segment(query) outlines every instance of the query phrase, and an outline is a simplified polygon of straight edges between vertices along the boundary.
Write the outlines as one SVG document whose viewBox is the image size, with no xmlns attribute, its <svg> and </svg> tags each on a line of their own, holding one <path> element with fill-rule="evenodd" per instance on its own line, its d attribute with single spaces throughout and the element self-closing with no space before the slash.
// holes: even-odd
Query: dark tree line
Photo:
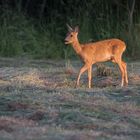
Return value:
<svg viewBox="0 0 140 140">
<path fill-rule="evenodd" d="M 65 18 L 68 16 L 74 16 L 72 17 L 78 16 L 78 15 L 83 13 L 84 12 L 88 12 L 88 13 L 93 15 L 93 18 L 95 15 L 93 14 L 97 14 L 97 10 L 99 14 L 102 14 L 103 10 L 107 10 L 108 13 L 111 8 L 115 14 L 121 14 L 117 16 L 127 16 L 124 14 L 128 14 L 129 18 L 133 18 L 133 13 L 137 16 L 139 15 L 137 15 L 140 11 L 140 1 L 138 0 L 70 0 L 72 1 L 64 0 L 1 0 L 0 3 L 0 5 L 8 5 L 8 6 L 13 8 L 17 8 L 17 9 L 25 12 L 31 16 L 36 17 L 44 17 L 48 18 L 54 14 L 56 14 L 55 16 L 61 15 L 62 16 Z"/>
<path fill-rule="evenodd" d="M 82 33 L 84 32 L 84 35 L 80 35 L 80 39 L 83 41 L 92 39 L 95 40 L 112 37 L 119 37 L 125 40 L 129 45 L 128 54 L 134 57 L 137 51 L 140 47 L 140 43 L 136 41 L 139 41 L 135 35 L 140 36 L 139 30 L 140 26 L 140 0 L 1 0 L 0 5 L 1 9 L 5 9 L 4 11 L 0 9 L 0 14 L 5 11 L 10 9 L 15 12 L 24 14 L 28 19 L 32 19 L 36 22 L 40 24 L 43 22 L 47 28 L 47 31 L 53 36 L 54 32 L 60 35 L 59 38 L 56 34 L 54 37 L 55 40 L 59 39 L 62 40 L 66 31 L 65 27 L 66 23 L 73 25 L 79 25 Z M 134 41 L 136 42 L 134 47 L 132 44 L 134 44 Z"/>
</svg>

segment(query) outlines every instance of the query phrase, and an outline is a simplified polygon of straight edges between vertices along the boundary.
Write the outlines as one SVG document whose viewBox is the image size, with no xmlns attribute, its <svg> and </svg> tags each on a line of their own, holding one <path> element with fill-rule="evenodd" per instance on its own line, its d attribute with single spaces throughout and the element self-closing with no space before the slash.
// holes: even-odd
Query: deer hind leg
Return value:
<svg viewBox="0 0 140 140">
<path fill-rule="evenodd" d="M 124 85 L 125 73 L 124 69 L 122 65 L 122 61 L 120 60 L 116 61 L 117 65 L 118 64 L 121 74 L 121 87 L 125 86 Z"/>
<path fill-rule="evenodd" d="M 121 87 L 125 86 L 124 85 L 124 81 L 125 75 L 123 67 L 121 63 L 122 62 L 118 62 L 118 65 L 120 69 L 121 73 Z"/>
<path fill-rule="evenodd" d="M 124 64 L 120 58 L 119 59 L 115 57 L 113 57 L 112 56 L 111 61 L 118 64 L 121 74 L 121 87 L 124 86 L 124 79 L 128 77 L 127 76 L 125 77 L 126 74 L 125 69 L 126 71 L 125 62 Z"/>
<path fill-rule="evenodd" d="M 92 67 L 91 65 L 88 69 L 88 87 L 91 88 L 91 84 L 92 74 Z"/>
<path fill-rule="evenodd" d="M 127 69 L 127 65 L 123 60 L 122 62 L 122 68 L 123 66 L 125 77 L 124 75 L 125 79 L 125 83 L 128 84 L 128 80 Z"/>
<path fill-rule="evenodd" d="M 80 71 L 78 75 L 78 77 L 76 83 L 76 87 L 79 86 L 80 76 L 81 78 L 82 73 L 84 73 L 88 68 L 87 64 L 86 66 L 85 64 L 80 70 Z"/>
</svg>

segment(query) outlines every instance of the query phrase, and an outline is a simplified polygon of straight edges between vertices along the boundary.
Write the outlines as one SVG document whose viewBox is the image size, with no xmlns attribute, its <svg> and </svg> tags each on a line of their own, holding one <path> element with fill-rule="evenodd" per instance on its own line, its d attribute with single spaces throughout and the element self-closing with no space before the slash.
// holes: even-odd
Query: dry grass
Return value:
<svg viewBox="0 0 140 140">
<path fill-rule="evenodd" d="M 44 80 L 40 79 L 40 72 L 36 69 L 31 69 L 27 72 L 22 74 L 18 73 L 20 74 L 17 74 L 17 76 L 10 79 L 11 83 L 11 84 L 16 86 L 20 87 L 24 86 L 22 87 L 26 86 L 24 87 L 28 86 L 43 87 L 45 87 L 45 83 Z"/>
<path fill-rule="evenodd" d="M 107 66 L 106 66 L 103 64 L 99 64 L 101 63 L 97 64 L 97 68 L 96 73 L 97 76 L 109 76 L 113 75 L 113 72 L 111 68 Z"/>
<path fill-rule="evenodd" d="M 94 88 L 90 89 L 87 89 L 87 74 L 83 75 L 81 79 L 81 86 L 76 89 L 74 88 L 76 76 L 79 69 L 79 62 L 67 62 L 43 61 L 29 61 L 21 66 L 20 61 L 10 60 L 6 59 L 6 66 L 4 66 L 4 59 L 2 59 L 2 65 L 0 69 L 0 139 L 13 140 L 18 139 L 23 140 L 27 139 L 44 140 L 92 140 L 96 139 L 101 140 L 139 140 L 140 134 L 140 87 L 139 89 L 140 82 L 140 78 L 139 74 L 133 73 L 129 69 L 129 79 L 130 83 L 128 87 L 121 88 L 119 85 L 120 81 L 119 75 L 100 76 L 96 76 L 96 69 L 93 70 L 94 78 Z M 15 67 L 11 66 L 15 64 Z"/>
</svg>

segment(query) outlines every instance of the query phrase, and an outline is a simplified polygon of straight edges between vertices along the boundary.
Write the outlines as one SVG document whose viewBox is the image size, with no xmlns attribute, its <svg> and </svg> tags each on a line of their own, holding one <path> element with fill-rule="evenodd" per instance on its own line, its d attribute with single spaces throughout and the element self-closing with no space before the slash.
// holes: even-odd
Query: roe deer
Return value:
<svg viewBox="0 0 140 140">
<path fill-rule="evenodd" d="M 84 66 L 81 68 L 77 79 L 76 86 L 79 86 L 79 81 L 82 73 L 84 73 L 87 69 L 88 73 L 88 87 L 91 88 L 92 67 L 92 65 L 98 62 L 112 61 L 113 63 L 117 63 L 119 67 L 121 74 L 121 86 L 124 86 L 124 81 L 126 85 L 127 84 L 128 84 L 127 68 L 127 64 L 122 60 L 122 55 L 126 48 L 126 46 L 124 42 L 118 39 L 109 39 L 92 43 L 80 44 L 78 40 L 78 27 L 75 27 L 73 30 L 68 24 L 68 31 L 69 31 L 65 39 L 65 44 L 71 44 L 76 53 L 78 54 L 83 61 L 84 62 Z"/>
</svg>

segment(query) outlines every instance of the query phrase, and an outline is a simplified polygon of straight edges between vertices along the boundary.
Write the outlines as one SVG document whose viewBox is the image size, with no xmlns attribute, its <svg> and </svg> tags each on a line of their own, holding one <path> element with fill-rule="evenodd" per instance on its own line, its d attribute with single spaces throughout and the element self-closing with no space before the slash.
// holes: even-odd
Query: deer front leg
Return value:
<svg viewBox="0 0 140 140">
<path fill-rule="evenodd" d="M 91 65 L 88 69 L 88 87 L 91 88 L 91 84 L 92 74 L 92 67 Z"/>
<path fill-rule="evenodd" d="M 86 66 L 85 64 L 80 70 L 80 71 L 78 75 L 78 77 L 76 83 L 76 87 L 79 86 L 80 76 L 81 78 L 82 73 L 84 73 L 88 68 L 87 64 Z"/>
</svg>

